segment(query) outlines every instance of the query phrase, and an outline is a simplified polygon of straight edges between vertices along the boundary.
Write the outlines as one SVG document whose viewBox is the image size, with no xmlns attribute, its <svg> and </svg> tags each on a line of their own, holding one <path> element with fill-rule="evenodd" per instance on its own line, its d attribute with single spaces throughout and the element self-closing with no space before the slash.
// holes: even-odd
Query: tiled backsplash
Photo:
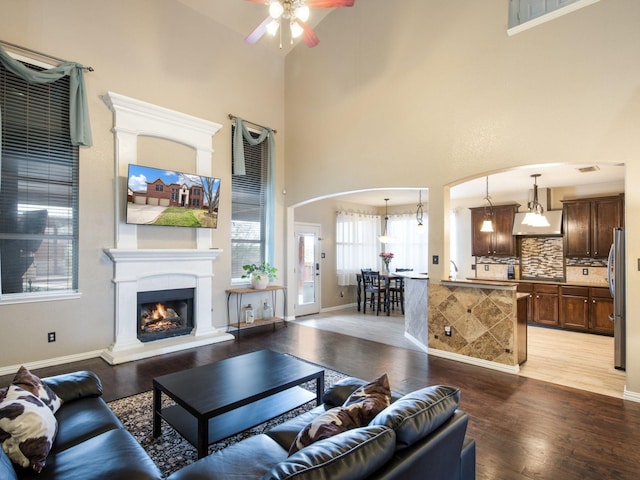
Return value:
<svg viewBox="0 0 640 480">
<path fill-rule="evenodd" d="M 523 237 L 520 244 L 521 258 L 521 279 L 544 280 L 561 281 L 565 278 L 564 270 L 563 237 Z"/>
<path fill-rule="evenodd" d="M 521 257 L 476 257 L 476 278 L 490 280 L 507 280 L 508 264 L 514 265 L 516 280 L 544 280 L 577 284 L 585 284 L 597 286 L 607 286 L 607 264 L 606 259 L 564 258 L 562 237 L 523 237 L 519 240 Z"/>
</svg>

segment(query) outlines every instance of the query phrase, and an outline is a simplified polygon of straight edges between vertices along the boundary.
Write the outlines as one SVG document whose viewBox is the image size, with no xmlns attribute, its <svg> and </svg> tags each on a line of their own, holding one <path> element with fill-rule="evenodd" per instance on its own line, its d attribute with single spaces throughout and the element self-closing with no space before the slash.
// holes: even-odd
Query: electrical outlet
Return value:
<svg viewBox="0 0 640 480">
<path fill-rule="evenodd" d="M 450 337 L 452 334 L 452 327 L 450 326 L 446 326 L 444 327 L 445 333 L 445 335 Z"/>
<path fill-rule="evenodd" d="M 56 333 L 54 332 L 49 332 L 48 335 L 48 341 L 49 343 L 57 341 L 56 340 Z"/>
<path fill-rule="evenodd" d="M 476 270 L 476 265 L 474 264 L 471 265 L 471 270 Z M 640 263 L 639 264 L 640 266 Z"/>
<path fill-rule="evenodd" d="M 433 255 L 432 258 L 432 263 L 435 265 L 439 264 L 439 256 L 437 255 Z"/>
<path fill-rule="evenodd" d="M 489 265 L 484 265 L 484 271 L 489 271 Z"/>
<path fill-rule="evenodd" d="M 582 275 L 589 275 L 589 269 L 587 268 L 583 268 L 582 271 Z"/>
</svg>

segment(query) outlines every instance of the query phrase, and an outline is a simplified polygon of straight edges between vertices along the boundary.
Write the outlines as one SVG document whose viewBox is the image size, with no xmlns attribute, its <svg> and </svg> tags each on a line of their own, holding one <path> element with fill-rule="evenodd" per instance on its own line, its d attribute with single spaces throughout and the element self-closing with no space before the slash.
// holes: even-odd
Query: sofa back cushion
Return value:
<svg viewBox="0 0 640 480">
<path fill-rule="evenodd" d="M 95 373 L 88 371 L 78 371 L 76 372 L 43 378 L 43 382 L 49 386 L 58 396 L 64 402 L 68 402 L 86 397 L 97 396 L 101 396 L 103 392 L 101 381 Z"/>
<path fill-rule="evenodd" d="M 286 480 L 295 478 L 297 480 L 322 480 L 326 479 L 337 480 L 356 480 L 366 478 L 391 459 L 395 450 L 396 436 L 392 430 L 384 426 L 368 426 L 356 428 L 316 442 L 298 451 L 273 467 L 268 473 L 263 476 L 261 480 Z"/>
<path fill-rule="evenodd" d="M 371 421 L 370 425 L 385 425 L 396 432 L 398 450 L 404 449 L 430 434 L 452 416 L 459 404 L 460 394 L 458 389 L 442 385 L 437 385 L 424 388 L 408 394 L 399 399 L 383 410 Z"/>
</svg>

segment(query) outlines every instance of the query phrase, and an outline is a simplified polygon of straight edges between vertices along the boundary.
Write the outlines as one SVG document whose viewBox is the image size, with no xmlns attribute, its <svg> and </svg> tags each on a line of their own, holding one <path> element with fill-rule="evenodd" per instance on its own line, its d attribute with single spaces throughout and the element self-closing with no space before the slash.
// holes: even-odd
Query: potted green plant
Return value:
<svg viewBox="0 0 640 480">
<path fill-rule="evenodd" d="M 270 281 L 276 278 L 277 268 L 273 266 L 268 262 L 265 261 L 259 264 L 247 264 L 242 267 L 245 272 L 242 276 L 242 278 L 250 278 L 252 289 L 264 289 Z"/>
</svg>

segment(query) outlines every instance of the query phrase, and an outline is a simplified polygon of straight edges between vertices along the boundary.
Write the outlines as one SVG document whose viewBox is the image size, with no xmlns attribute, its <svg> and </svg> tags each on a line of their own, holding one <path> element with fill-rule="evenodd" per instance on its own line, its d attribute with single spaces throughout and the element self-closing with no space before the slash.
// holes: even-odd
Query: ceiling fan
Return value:
<svg viewBox="0 0 640 480">
<path fill-rule="evenodd" d="M 254 44 L 267 32 L 274 36 L 280 30 L 280 48 L 282 48 L 282 32 L 280 25 L 282 20 L 289 21 L 292 43 L 294 38 L 301 36 L 308 47 L 314 47 L 320 42 L 312 28 L 306 22 L 309 17 L 309 12 L 311 8 L 326 8 L 349 7 L 354 6 L 355 0 L 246 0 L 255 3 L 262 3 L 268 5 L 269 9 L 269 16 L 252 32 L 245 39 L 246 43 Z"/>
</svg>

